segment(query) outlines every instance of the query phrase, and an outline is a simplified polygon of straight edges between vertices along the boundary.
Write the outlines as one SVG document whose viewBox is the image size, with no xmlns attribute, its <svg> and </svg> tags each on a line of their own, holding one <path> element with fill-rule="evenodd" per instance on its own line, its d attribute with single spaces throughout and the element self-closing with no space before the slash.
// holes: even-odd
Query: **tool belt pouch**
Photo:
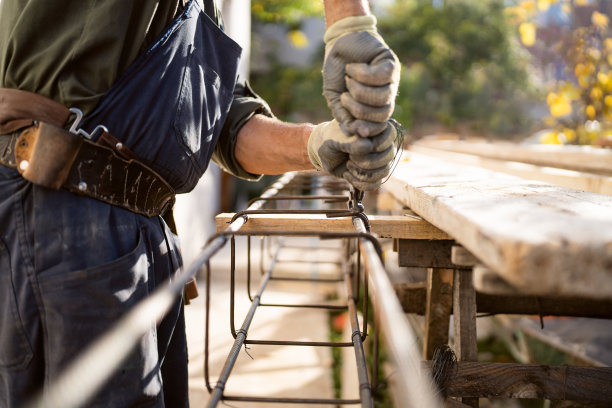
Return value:
<svg viewBox="0 0 612 408">
<path fill-rule="evenodd" d="M 101 144 L 95 143 L 60 127 L 44 122 L 36 122 L 34 125 L 23 130 L 16 139 L 10 139 L 8 150 L 14 152 L 14 161 L 6 154 L 0 157 L 0 164 L 16 168 L 23 177 L 34 184 L 56 190 L 63 188 L 74 193 L 87 196 L 149 217 L 164 214 L 173 207 L 175 193 L 171 186 L 159 175 L 143 163 L 133 157 L 131 152 L 110 135 L 103 135 Z M 10 143 L 14 143 L 14 148 L 10 148 Z"/>
<path fill-rule="evenodd" d="M 68 175 L 83 141 L 82 137 L 59 127 L 43 122 L 30 127 L 23 131 L 18 138 L 15 147 L 15 157 L 17 169 L 24 178 L 35 184 L 57 190 L 66 182 Z"/>
</svg>

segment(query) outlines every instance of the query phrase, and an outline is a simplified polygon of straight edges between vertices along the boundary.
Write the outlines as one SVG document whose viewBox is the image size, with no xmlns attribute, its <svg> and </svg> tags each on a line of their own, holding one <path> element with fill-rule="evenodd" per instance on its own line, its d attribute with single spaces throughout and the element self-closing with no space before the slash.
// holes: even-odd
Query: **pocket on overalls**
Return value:
<svg viewBox="0 0 612 408">
<path fill-rule="evenodd" d="M 200 22 L 198 32 L 203 31 L 200 36 L 195 36 L 193 43 L 189 45 L 187 58 L 182 79 L 176 114 L 174 118 L 173 127 L 177 141 L 192 164 L 195 175 L 185 178 L 185 184 L 176 190 L 182 192 L 192 190 L 207 167 L 231 104 L 236 77 L 237 62 L 240 54 L 240 48 L 205 16 L 199 16 Z"/>
<path fill-rule="evenodd" d="M 25 333 L 24 326 L 22 322 L 17 304 L 16 291 L 13 282 L 13 278 L 9 252 L 4 242 L 0 240 L 0 369 L 21 369 L 27 366 L 33 356 L 33 351 Z"/>
<path fill-rule="evenodd" d="M 221 103 L 217 103 L 221 97 L 221 85 L 219 75 L 207 66 L 199 64 L 198 59 L 192 50 L 189 58 L 189 62 L 186 68 L 181 87 L 181 92 L 174 124 L 175 131 L 189 156 L 205 153 L 201 151 L 202 143 L 208 144 L 212 142 L 216 125 L 221 117 Z M 194 160 L 200 171 L 204 171 L 202 164 Z"/>
<path fill-rule="evenodd" d="M 152 257 L 145 227 L 141 228 L 138 233 L 135 247 L 113 261 L 93 267 L 62 273 L 38 276 L 45 312 L 44 323 L 47 328 L 47 345 L 49 362 L 48 375 L 52 377 L 59 374 L 62 368 L 80 352 L 116 323 L 125 313 L 149 294 L 153 284 L 150 280 Z M 96 404 L 102 398 L 107 406 L 119 406 L 130 405 L 126 402 L 117 398 L 155 398 L 161 389 L 161 385 L 157 376 L 151 376 L 145 380 L 146 374 L 154 372 L 158 363 L 155 322 L 151 320 L 151 329 L 147 335 L 143 337 L 139 346 L 122 365 L 107 386 L 114 393 L 104 393 L 110 395 L 97 395 Z M 142 390 L 144 395 L 136 396 L 135 390 Z"/>
</svg>

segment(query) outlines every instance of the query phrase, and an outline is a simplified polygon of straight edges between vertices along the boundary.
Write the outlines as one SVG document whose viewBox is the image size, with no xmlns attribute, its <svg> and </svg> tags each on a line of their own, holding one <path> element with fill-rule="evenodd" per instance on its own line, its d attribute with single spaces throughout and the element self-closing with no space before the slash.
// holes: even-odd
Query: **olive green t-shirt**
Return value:
<svg viewBox="0 0 612 408">
<path fill-rule="evenodd" d="M 100 100 L 103 94 L 176 15 L 184 0 L 153 1 L 149 0 L 62 0 L 0 0 L 0 86 L 34 92 L 52 99 L 68 107 L 78 107 L 86 114 L 92 111 Z"/>
<path fill-rule="evenodd" d="M 68 107 L 78 107 L 86 115 L 96 107 L 104 94 L 137 57 L 143 52 L 174 18 L 187 2 L 186 0 L 0 0 L 0 87 L 18 89 L 43 95 Z M 213 159 L 230 172 L 244 178 L 257 178 L 241 169 L 233 154 L 237 131 L 255 113 L 271 114 L 264 101 L 254 94 L 245 94 L 249 87 L 240 86 L 227 119 Z M 204 10 L 218 23 L 216 11 L 213 1 L 205 0 Z"/>
</svg>

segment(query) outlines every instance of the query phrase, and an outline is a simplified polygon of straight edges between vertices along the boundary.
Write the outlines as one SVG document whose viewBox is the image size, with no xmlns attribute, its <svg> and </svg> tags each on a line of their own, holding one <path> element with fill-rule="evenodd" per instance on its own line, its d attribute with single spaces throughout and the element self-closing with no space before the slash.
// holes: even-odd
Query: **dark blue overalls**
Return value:
<svg viewBox="0 0 612 408">
<path fill-rule="evenodd" d="M 182 266 L 177 240 L 160 217 L 149 218 L 62 190 L 54 191 L 33 185 L 22 178 L 15 170 L 0 165 L 0 379 L 0 401 L 3 408 L 19 406 L 39 387 L 50 383 L 75 356 L 157 286 Z M 91 131 L 101 123 L 180 192 L 190 191 L 207 167 L 231 102 L 240 52 L 239 46 L 223 33 L 202 11 L 198 2 L 193 1 L 151 48 L 139 58 L 107 93 L 98 108 L 82 122 L 84 130 Z M 182 301 L 178 298 L 176 304 L 159 325 L 154 325 L 109 383 L 87 406 L 110 407 L 187 407 L 187 355 Z"/>
</svg>

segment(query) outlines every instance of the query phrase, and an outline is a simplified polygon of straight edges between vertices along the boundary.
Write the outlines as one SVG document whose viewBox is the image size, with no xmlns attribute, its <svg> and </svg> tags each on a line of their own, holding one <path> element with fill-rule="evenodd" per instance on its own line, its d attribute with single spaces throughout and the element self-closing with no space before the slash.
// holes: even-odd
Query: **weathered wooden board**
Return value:
<svg viewBox="0 0 612 408">
<path fill-rule="evenodd" d="M 586 146 L 533 145 L 523 145 L 507 142 L 498 142 L 492 143 L 473 141 L 447 140 L 424 139 L 416 143 L 420 146 L 432 147 L 438 149 L 487 157 L 500 160 L 521 162 L 580 171 L 597 173 L 607 175 L 612 175 L 612 150 Z"/>
<path fill-rule="evenodd" d="M 425 154 L 434 156 L 444 160 L 462 164 L 471 165 L 520 177 L 530 179 L 546 182 L 564 187 L 601 194 L 612 195 L 612 176 L 608 175 L 603 175 L 547 166 L 543 166 L 515 161 L 499 160 L 472 154 L 452 152 L 447 150 L 437 149 L 435 144 L 425 146 L 412 146 L 411 150 Z"/>
<path fill-rule="evenodd" d="M 455 341 L 454 348 L 458 359 L 462 361 L 477 361 L 476 316 L 477 307 L 476 304 L 476 294 L 472 284 L 471 274 L 471 270 L 459 269 L 454 272 L 453 295 L 454 337 Z"/>
<path fill-rule="evenodd" d="M 536 399 L 605 401 L 612 402 L 612 368 L 606 367 L 554 366 L 523 364 L 466 362 L 459 361 L 455 367 L 449 367 L 448 370 L 452 370 L 445 385 L 447 396 L 502 398 L 529 398 Z M 429 367 L 431 362 L 423 362 L 423 367 Z"/>
<path fill-rule="evenodd" d="M 354 232 L 354 227 L 351 218 L 347 217 L 339 218 L 329 218 L 321 214 L 254 214 L 248 216 L 248 222 L 241 228 L 241 232 L 257 231 L 276 232 L 282 232 L 286 231 L 288 236 L 293 232 Z M 368 216 L 371 226 L 371 232 L 382 238 L 388 238 L 446 240 L 451 239 L 448 235 L 421 218 L 410 216 Z M 217 231 L 224 230 L 234 215 L 230 213 L 222 213 L 216 216 L 216 223 Z"/>
<path fill-rule="evenodd" d="M 540 182 L 531 181 L 474 167 L 450 164 L 428 156 L 406 152 L 390 180 L 383 186 L 423 218 L 450 235 L 481 261 L 524 294 L 612 298 L 612 197 L 563 188 Z"/>
<path fill-rule="evenodd" d="M 495 314 L 513 314 L 528 315 L 559 316 L 590 317 L 604 319 L 612 319 L 612 300 L 589 299 L 579 298 L 556 297 L 493 295 L 476 292 L 476 304 L 478 313 Z M 426 282 L 411 282 L 409 283 L 394 283 L 394 289 L 405 312 L 424 315 L 426 311 L 426 301 L 427 293 Z"/>
<path fill-rule="evenodd" d="M 450 314 L 453 302 L 453 292 L 451 284 L 445 281 L 443 275 L 449 275 L 452 281 L 452 270 L 433 268 L 428 268 L 428 273 L 426 285 L 425 314 L 425 318 L 423 342 L 423 358 L 426 360 L 432 360 L 436 348 L 448 343 L 449 337 L 449 326 Z"/>
<path fill-rule="evenodd" d="M 454 242 L 450 240 L 438 240 L 434 241 L 430 240 L 414 239 L 399 239 L 397 247 L 398 257 L 398 262 L 399 266 L 412 267 L 439 268 L 456 268 L 451 259 L 451 252 Z"/>
</svg>

